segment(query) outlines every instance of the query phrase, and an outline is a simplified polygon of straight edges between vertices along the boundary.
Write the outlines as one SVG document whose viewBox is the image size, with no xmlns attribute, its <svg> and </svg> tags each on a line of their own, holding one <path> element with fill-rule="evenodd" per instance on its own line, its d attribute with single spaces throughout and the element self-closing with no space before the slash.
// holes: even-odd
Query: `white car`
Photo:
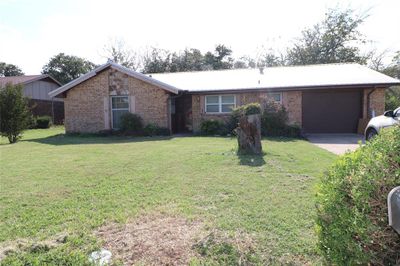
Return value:
<svg viewBox="0 0 400 266">
<path fill-rule="evenodd" d="M 365 130 L 365 140 L 369 140 L 379 133 L 379 131 L 383 128 L 393 126 L 400 123 L 400 107 L 399 107 L 393 111 L 392 110 L 386 111 L 383 115 L 372 118 L 369 122 Z"/>
</svg>

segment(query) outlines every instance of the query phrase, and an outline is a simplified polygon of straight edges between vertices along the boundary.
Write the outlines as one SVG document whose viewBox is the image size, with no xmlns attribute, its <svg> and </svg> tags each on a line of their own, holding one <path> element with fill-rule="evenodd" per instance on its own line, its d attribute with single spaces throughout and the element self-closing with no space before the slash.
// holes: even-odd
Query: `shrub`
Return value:
<svg viewBox="0 0 400 266">
<path fill-rule="evenodd" d="M 233 109 L 231 114 L 230 119 L 227 125 L 227 131 L 232 132 L 238 125 L 239 120 L 240 116 L 245 115 L 257 114 L 261 114 L 261 107 L 259 103 L 249 103 L 251 104 L 243 105 L 241 106 L 234 109 Z"/>
<path fill-rule="evenodd" d="M 23 130 L 28 128 L 29 124 L 29 118 L 31 115 L 28 108 L 28 104 L 27 99 L 23 96 L 22 89 L 23 89 L 21 85 L 13 85 L 9 83 L 4 88 L 0 88 L 0 131 L 1 135 L 7 137 L 10 143 L 15 143 L 20 137 Z"/>
<path fill-rule="evenodd" d="M 139 115 L 131 113 L 126 113 L 122 115 L 121 114 L 120 123 L 121 121 L 121 126 L 120 130 L 125 133 L 132 134 L 139 134 L 142 132 L 143 128 L 143 123 L 142 119 Z"/>
<path fill-rule="evenodd" d="M 300 138 L 302 137 L 301 128 L 300 126 L 296 125 L 286 125 L 284 131 L 283 136 L 293 138 Z"/>
<path fill-rule="evenodd" d="M 399 263 L 400 237 L 393 229 L 388 226 L 387 215 L 387 196 L 390 190 L 400 184 L 400 125 L 383 131 L 375 138 L 354 152 L 339 158 L 330 170 L 322 179 L 318 188 L 317 199 L 317 232 L 319 240 L 318 244 L 320 250 L 329 263 L 336 265 L 394 265 Z"/>
<path fill-rule="evenodd" d="M 167 136 L 171 135 L 171 132 L 169 128 L 163 127 L 158 127 L 157 134 L 159 136 Z"/>
<path fill-rule="evenodd" d="M 48 128 L 50 127 L 51 123 L 51 117 L 49 116 L 40 116 L 36 117 L 36 127 L 39 128 L 43 129 Z"/>
<path fill-rule="evenodd" d="M 227 126 L 222 122 L 218 120 L 206 120 L 202 121 L 200 126 L 201 134 L 206 135 L 225 135 L 227 132 Z"/>
<path fill-rule="evenodd" d="M 167 128 L 157 126 L 159 125 L 153 124 L 149 124 L 145 126 L 143 132 L 144 130 L 144 134 L 148 136 L 165 136 L 170 135 L 170 130 Z"/>
<path fill-rule="evenodd" d="M 149 124 L 145 126 L 143 132 L 144 130 L 144 134 L 148 136 L 153 136 L 157 135 L 158 126 L 155 124 Z"/>
<path fill-rule="evenodd" d="M 262 135 L 267 136 L 284 136 L 287 129 L 286 126 L 288 118 L 286 110 L 283 106 L 271 101 L 266 103 L 265 107 L 263 112 L 261 121 Z"/>
</svg>

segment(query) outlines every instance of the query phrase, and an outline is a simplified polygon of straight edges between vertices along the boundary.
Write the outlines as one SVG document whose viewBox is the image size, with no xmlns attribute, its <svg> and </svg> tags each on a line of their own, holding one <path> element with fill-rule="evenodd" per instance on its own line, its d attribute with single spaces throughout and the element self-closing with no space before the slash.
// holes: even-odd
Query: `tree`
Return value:
<svg viewBox="0 0 400 266">
<path fill-rule="evenodd" d="M 49 62 L 44 66 L 43 65 L 42 74 L 49 74 L 61 83 L 65 84 L 69 82 L 94 69 L 96 65 L 85 59 L 75 56 L 68 55 L 61 53 L 51 58 Z"/>
<path fill-rule="evenodd" d="M 7 137 L 10 143 L 15 143 L 20 137 L 23 130 L 27 128 L 30 116 L 27 99 L 23 95 L 23 87 L 20 85 L 13 85 L 9 82 L 5 87 L 0 89 L 0 131 L 1 135 Z"/>
<path fill-rule="evenodd" d="M 192 48 L 188 49 L 186 48 L 182 53 L 178 54 L 174 53 L 171 58 L 171 72 L 197 71 L 205 70 L 204 69 L 204 57 L 200 50 Z"/>
<path fill-rule="evenodd" d="M 153 47 L 152 47 L 144 54 L 143 59 L 143 73 L 159 73 L 170 72 L 170 60 L 171 56 L 172 56 L 170 52 L 166 50 Z"/>
<path fill-rule="evenodd" d="M 21 69 L 17 66 L 12 64 L 8 64 L 4 62 L 0 62 L 0 77 L 9 76 L 19 76 L 24 75 L 24 74 Z"/>
<path fill-rule="evenodd" d="M 255 68 L 257 65 L 255 59 L 254 59 L 249 56 L 243 56 L 236 60 L 235 61 L 233 65 L 233 68 L 237 69 L 242 68 Z"/>
<path fill-rule="evenodd" d="M 391 87 L 386 90 L 385 99 L 385 106 L 386 110 L 393 110 L 400 106 L 400 86 L 394 86 L 392 87 Z M 396 55 L 392 58 L 392 63 L 381 71 L 385 74 L 395 78 L 400 79 L 400 51 L 397 51 Z"/>
<path fill-rule="evenodd" d="M 363 22 L 365 17 L 355 15 L 353 10 L 348 9 L 343 11 L 334 9 L 328 11 L 325 18 L 321 23 L 303 31 L 301 38 L 296 42 L 292 48 L 288 49 L 287 60 L 289 65 L 323 64 L 328 63 L 355 62 L 366 64 L 366 57 L 361 55 L 359 48 L 354 44 L 363 42 L 362 37 L 358 29 Z"/>
<path fill-rule="evenodd" d="M 224 45 L 220 44 L 216 46 L 214 53 L 211 52 L 207 52 L 204 57 L 205 68 L 208 69 L 218 70 L 221 69 L 231 69 L 233 66 L 233 58 L 231 57 L 232 51 L 232 50 L 228 48 Z"/>
<path fill-rule="evenodd" d="M 131 69 L 136 70 L 140 67 L 140 61 L 138 56 L 136 52 L 127 47 L 124 41 L 120 39 L 114 39 L 116 40 L 111 40 L 108 44 L 104 46 L 103 52 L 103 56 L 123 66 Z"/>
</svg>

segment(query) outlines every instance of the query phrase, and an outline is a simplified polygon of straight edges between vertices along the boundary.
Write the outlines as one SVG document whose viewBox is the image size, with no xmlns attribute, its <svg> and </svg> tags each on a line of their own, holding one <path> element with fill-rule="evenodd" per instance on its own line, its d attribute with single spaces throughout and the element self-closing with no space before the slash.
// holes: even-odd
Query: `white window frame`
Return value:
<svg viewBox="0 0 400 266">
<path fill-rule="evenodd" d="M 119 111 L 128 110 L 126 111 L 130 112 L 130 99 L 128 95 L 121 95 L 115 96 L 111 95 L 110 97 L 110 101 L 111 117 L 111 128 L 114 129 L 118 129 L 120 128 L 115 128 L 113 124 L 114 124 L 113 120 L 113 111 Z M 113 98 L 127 98 L 128 100 L 128 108 L 113 108 L 112 102 Z"/>
<path fill-rule="evenodd" d="M 283 95 L 282 92 L 271 92 L 273 93 L 268 93 L 268 98 L 280 104 L 282 104 Z M 276 101 L 273 96 L 275 94 L 279 94 L 280 96 L 280 101 Z"/>
<path fill-rule="evenodd" d="M 231 94 L 229 95 L 205 95 L 205 104 L 204 109 L 205 107 L 205 113 L 210 114 L 226 114 L 231 113 L 231 111 L 227 112 L 222 112 L 222 104 L 223 106 L 222 100 L 222 96 L 233 96 L 234 102 L 232 103 L 223 103 L 226 104 L 233 104 L 235 109 L 236 105 L 236 95 L 231 95 Z M 218 112 L 207 112 L 207 105 L 218 105 Z M 207 97 L 209 97 L 209 96 L 213 97 L 218 96 L 218 103 L 212 103 L 208 104 L 207 101 Z"/>
</svg>

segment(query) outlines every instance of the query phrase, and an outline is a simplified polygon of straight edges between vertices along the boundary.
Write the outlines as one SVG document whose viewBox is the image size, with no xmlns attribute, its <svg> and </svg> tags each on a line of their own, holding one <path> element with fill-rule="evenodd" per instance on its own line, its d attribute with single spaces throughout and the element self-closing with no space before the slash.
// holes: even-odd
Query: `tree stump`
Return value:
<svg viewBox="0 0 400 266">
<path fill-rule="evenodd" d="M 238 126 L 235 130 L 237 136 L 238 142 L 238 149 L 239 153 L 247 153 L 259 155 L 262 154 L 261 135 L 261 114 L 252 114 L 250 115 L 244 115 L 239 118 Z"/>
</svg>

